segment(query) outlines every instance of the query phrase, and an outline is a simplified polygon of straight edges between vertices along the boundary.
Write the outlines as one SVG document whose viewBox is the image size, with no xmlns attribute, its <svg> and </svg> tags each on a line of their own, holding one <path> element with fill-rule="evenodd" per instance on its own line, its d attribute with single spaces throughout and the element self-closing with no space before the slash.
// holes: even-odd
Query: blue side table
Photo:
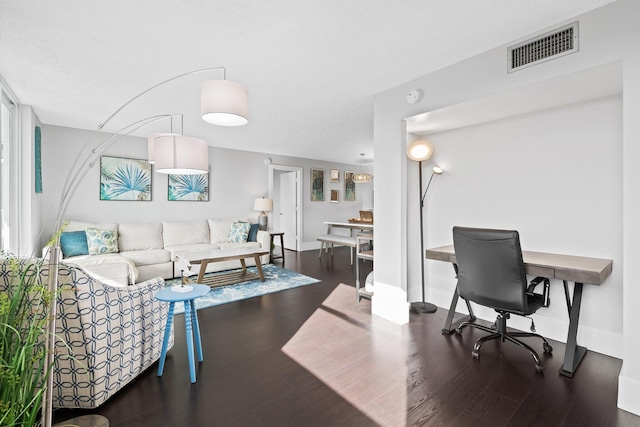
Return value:
<svg viewBox="0 0 640 427">
<path fill-rule="evenodd" d="M 197 312 L 194 302 L 195 299 L 205 295 L 210 291 L 210 287 L 206 285 L 194 284 L 189 284 L 193 288 L 191 291 L 182 293 L 174 291 L 169 287 L 162 289 L 155 294 L 155 299 L 170 303 L 165 331 L 158 370 L 158 376 L 162 376 L 166 357 L 167 350 L 174 313 L 174 306 L 176 302 L 183 302 L 185 313 L 186 341 L 191 383 L 196 383 L 196 376 L 194 362 L 192 327 L 193 326 L 199 362 L 203 361 L 202 349 Z"/>
</svg>

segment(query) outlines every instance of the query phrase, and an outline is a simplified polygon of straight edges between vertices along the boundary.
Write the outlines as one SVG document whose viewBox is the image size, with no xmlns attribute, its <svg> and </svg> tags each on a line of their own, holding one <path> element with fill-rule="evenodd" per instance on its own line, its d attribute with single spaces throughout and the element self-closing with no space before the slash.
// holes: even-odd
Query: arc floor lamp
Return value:
<svg viewBox="0 0 640 427">
<path fill-rule="evenodd" d="M 67 208 L 79 184 L 90 168 L 94 166 L 102 153 L 117 141 L 143 127 L 164 119 L 183 115 L 181 114 L 162 114 L 141 119 L 124 127 L 102 141 L 98 137 L 104 126 L 135 100 L 163 85 L 189 75 L 215 71 L 223 71 L 223 79 L 204 81 L 201 85 L 201 116 L 203 120 L 214 125 L 229 126 L 240 126 L 248 123 L 248 94 L 246 88 L 240 84 L 226 79 L 226 67 L 210 67 L 180 74 L 160 82 L 135 95 L 116 110 L 104 121 L 100 124 L 83 145 L 72 164 L 63 187 L 56 217 L 56 230 L 60 229 Z M 208 172 L 208 143 L 202 139 L 189 137 L 171 132 L 151 135 L 148 139 L 150 162 L 155 163 L 156 172 L 168 174 L 196 174 Z M 58 258 L 61 251 L 57 240 L 49 250 L 49 274 L 48 291 L 54 296 L 58 286 Z M 53 375 L 49 374 L 42 401 L 42 425 L 48 427 L 52 426 Z M 56 302 L 51 304 L 47 329 L 47 366 L 52 366 L 54 361 Z M 108 425 L 106 418 L 99 416 L 92 416 L 82 422 L 91 425 Z M 89 149 L 89 154 L 83 154 Z"/>
<path fill-rule="evenodd" d="M 424 227 L 423 223 L 424 209 L 424 201 L 428 190 L 433 178 L 435 174 L 440 174 L 444 171 L 439 167 L 434 167 L 430 178 L 426 188 L 423 194 L 422 162 L 428 160 L 433 154 L 433 147 L 428 141 L 422 140 L 418 140 L 412 142 L 407 145 L 407 155 L 410 159 L 419 163 L 419 186 L 420 218 L 420 249 L 421 271 L 422 300 L 418 302 L 414 302 L 410 304 L 410 310 L 418 314 L 433 313 L 437 311 L 437 306 L 431 303 L 426 302 L 425 297 L 425 284 L 424 261 Z"/>
</svg>

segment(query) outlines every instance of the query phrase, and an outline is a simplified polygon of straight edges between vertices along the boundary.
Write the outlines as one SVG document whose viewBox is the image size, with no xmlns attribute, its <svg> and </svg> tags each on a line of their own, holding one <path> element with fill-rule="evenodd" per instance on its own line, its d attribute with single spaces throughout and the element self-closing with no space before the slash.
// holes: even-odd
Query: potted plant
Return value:
<svg viewBox="0 0 640 427">
<path fill-rule="evenodd" d="M 47 379 L 51 372 L 52 365 L 47 366 L 47 356 L 45 348 L 45 338 L 47 334 L 47 322 L 53 297 L 47 288 L 40 273 L 43 260 L 33 259 L 18 259 L 7 252 L 0 252 L 2 261 L 0 273 L 0 426 L 36 426 L 40 420 L 40 409 Z"/>
</svg>

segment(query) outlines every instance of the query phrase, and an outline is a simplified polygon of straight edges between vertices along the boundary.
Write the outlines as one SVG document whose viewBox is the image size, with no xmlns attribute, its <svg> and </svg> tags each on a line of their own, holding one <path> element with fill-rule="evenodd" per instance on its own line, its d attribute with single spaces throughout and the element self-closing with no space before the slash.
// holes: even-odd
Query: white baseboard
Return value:
<svg viewBox="0 0 640 427">
<path fill-rule="evenodd" d="M 374 287 L 375 291 L 372 300 L 372 314 L 400 325 L 405 324 L 409 322 L 409 306 L 406 293 L 401 289 L 395 286 L 388 285 L 374 280 Z"/>
<path fill-rule="evenodd" d="M 640 399 L 638 398 L 640 395 L 640 381 L 629 378 L 621 374 L 619 377 L 618 398 L 618 408 L 637 415 L 640 415 Z"/>
</svg>

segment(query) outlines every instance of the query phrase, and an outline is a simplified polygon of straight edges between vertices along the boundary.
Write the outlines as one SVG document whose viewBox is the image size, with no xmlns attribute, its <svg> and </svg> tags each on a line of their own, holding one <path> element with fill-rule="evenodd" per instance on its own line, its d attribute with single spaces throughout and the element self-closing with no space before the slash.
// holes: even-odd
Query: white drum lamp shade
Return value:
<svg viewBox="0 0 640 427">
<path fill-rule="evenodd" d="M 424 140 L 418 140 L 412 142 L 407 145 L 407 154 L 410 159 L 414 161 L 424 161 L 430 158 L 433 153 L 433 147 L 428 141 Z"/>
<path fill-rule="evenodd" d="M 202 139 L 178 135 L 169 135 L 155 138 L 155 168 L 157 172 L 167 174 L 183 174 L 183 175 L 208 173 L 208 145 L 206 141 Z"/>
<path fill-rule="evenodd" d="M 209 80 L 201 84 L 201 110 L 202 118 L 208 123 L 225 126 L 240 126 L 248 123 L 248 94 L 246 88 L 240 84 L 229 80 Z"/>
<path fill-rule="evenodd" d="M 155 140 L 157 137 L 164 136 L 179 136 L 178 134 L 168 133 L 153 133 L 148 135 L 148 162 L 152 164 L 156 163 L 155 162 Z"/>
</svg>

